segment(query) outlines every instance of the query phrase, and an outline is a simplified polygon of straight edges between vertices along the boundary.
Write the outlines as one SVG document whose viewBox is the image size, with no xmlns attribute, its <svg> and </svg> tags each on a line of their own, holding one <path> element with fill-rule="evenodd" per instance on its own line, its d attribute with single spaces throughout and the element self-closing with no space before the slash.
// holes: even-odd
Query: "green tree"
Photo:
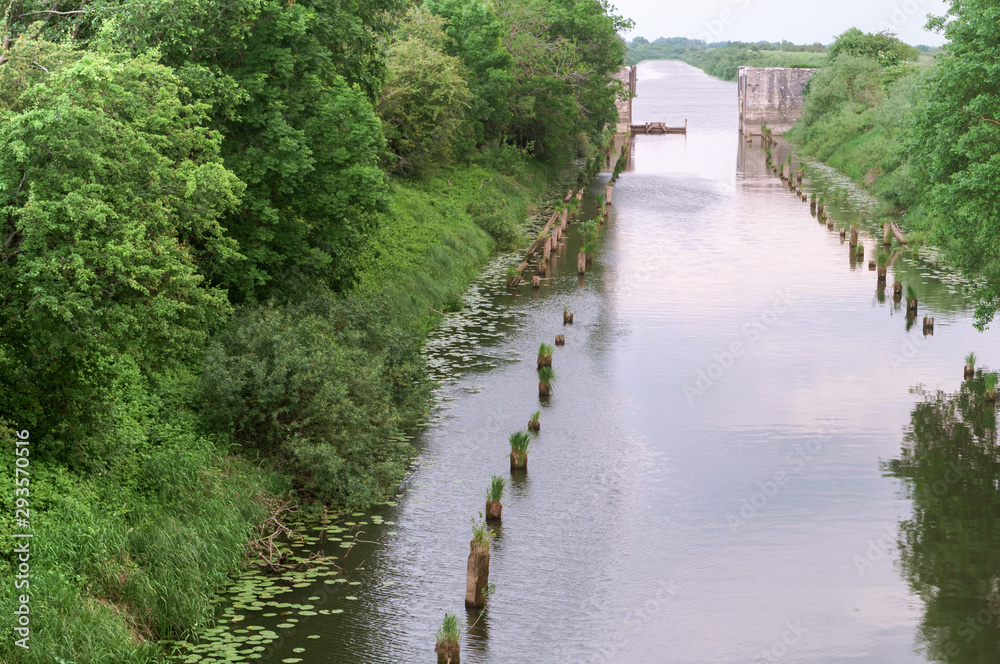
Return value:
<svg viewBox="0 0 1000 664">
<path fill-rule="evenodd" d="M 447 19 L 444 30 L 448 38 L 444 53 L 460 58 L 469 71 L 468 85 L 473 95 L 473 99 L 468 115 L 473 127 L 477 141 L 491 140 L 501 137 L 510 119 L 510 112 L 507 98 L 512 82 L 511 68 L 513 63 L 510 53 L 504 48 L 502 41 L 505 29 L 492 4 L 484 0 L 425 0 L 424 6 L 432 12 Z"/>
<path fill-rule="evenodd" d="M 199 357 L 209 334 L 228 313 L 225 291 L 207 286 L 198 266 L 203 261 L 224 265 L 238 258 L 233 241 L 226 239 L 218 218 L 238 204 L 242 183 L 221 163 L 219 136 L 204 126 L 206 106 L 188 101 L 177 75 L 158 63 L 155 51 L 135 58 L 97 51 L 79 53 L 22 36 L 10 50 L 0 72 L 0 215 L 4 227 L 0 248 L 0 412 L 32 426 L 39 437 L 59 432 L 80 458 L 81 438 L 100 422 L 103 429 L 129 405 L 114 402 L 116 390 Z"/>
<path fill-rule="evenodd" d="M 830 47 L 828 53 L 832 61 L 842 54 L 872 58 L 884 67 L 896 66 L 908 61 L 916 61 L 919 57 L 919 51 L 913 47 L 906 44 L 893 34 L 887 31 L 876 33 L 865 33 L 856 27 L 848 30 L 841 34 Z"/>
<path fill-rule="evenodd" d="M 617 32 L 631 26 L 631 22 L 613 14 L 607 3 L 584 0 L 559 0 L 555 3 L 536 0 L 501 0 L 496 6 L 507 27 L 503 43 L 515 60 L 515 78 L 510 97 L 513 114 L 510 132 L 521 146 L 532 145 L 539 156 L 555 161 L 563 159 L 576 150 L 579 135 L 596 135 L 607 124 L 617 123 L 616 96 L 622 92 L 621 86 L 614 84 L 612 76 L 623 65 L 624 43 Z"/>
<path fill-rule="evenodd" d="M 939 238 L 950 246 L 953 257 L 966 272 L 984 278 L 986 285 L 978 290 L 977 327 L 985 330 L 1000 309 L 1000 198 L 996 195 L 1000 188 L 1000 91 L 995 83 L 1000 77 L 1000 6 L 988 0 L 957 0 L 952 3 L 947 15 L 933 19 L 928 27 L 943 29 L 948 43 L 933 72 L 926 106 L 919 112 L 912 151 L 919 167 L 920 179 L 927 184 L 927 196 L 939 218 Z"/>
<path fill-rule="evenodd" d="M 442 45 L 448 40 L 441 28 L 445 20 L 420 9 L 413 9 L 409 14 L 401 32 L 407 38 L 392 42 L 389 49 L 389 76 L 383 87 L 378 110 L 390 149 L 396 155 L 395 170 L 405 174 L 428 171 L 432 166 L 450 162 L 466 124 L 465 113 L 472 100 L 464 75 L 461 61 L 436 49 L 435 45 Z"/>
<path fill-rule="evenodd" d="M 251 296 L 283 296 L 290 283 L 323 281 L 343 290 L 355 279 L 354 259 L 386 202 L 384 174 L 378 163 L 385 141 L 370 100 L 377 98 L 385 69 L 378 30 L 386 28 L 386 17 L 398 7 L 396 0 L 380 0 L 368 3 L 309 0 L 290 2 L 283 0 L 153 0 L 147 4 L 108 11 L 115 21 L 114 41 L 134 49 L 159 48 L 164 63 L 174 68 L 196 98 L 211 104 L 211 126 L 223 136 L 222 153 L 225 163 L 247 186 L 241 207 L 226 215 L 223 223 L 249 261 L 237 270 L 222 267 L 209 273 L 214 282 L 227 286 L 235 302 Z"/>
</svg>

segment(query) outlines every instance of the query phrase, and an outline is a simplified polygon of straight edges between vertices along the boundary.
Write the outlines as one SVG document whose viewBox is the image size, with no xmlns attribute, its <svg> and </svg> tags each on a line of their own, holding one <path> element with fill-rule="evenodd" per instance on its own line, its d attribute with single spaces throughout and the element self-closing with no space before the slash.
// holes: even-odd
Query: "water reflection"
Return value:
<svg viewBox="0 0 1000 664">
<path fill-rule="evenodd" d="M 967 664 L 995 662 L 1000 654 L 1000 531 L 997 516 L 1000 511 L 1000 460 L 997 453 L 996 408 L 984 403 L 982 381 L 966 381 L 957 393 L 914 389 L 923 399 L 914 407 L 900 458 L 884 463 L 884 469 L 902 480 L 913 503 L 913 517 L 900 523 L 900 559 L 904 577 L 926 606 L 919 630 L 921 644 L 929 661 Z"/>
</svg>

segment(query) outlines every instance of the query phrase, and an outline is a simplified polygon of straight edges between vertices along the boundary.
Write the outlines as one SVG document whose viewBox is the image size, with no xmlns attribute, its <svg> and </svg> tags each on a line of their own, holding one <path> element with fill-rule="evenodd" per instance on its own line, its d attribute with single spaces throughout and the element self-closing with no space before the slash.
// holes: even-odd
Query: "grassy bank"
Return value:
<svg viewBox="0 0 1000 664">
<path fill-rule="evenodd" d="M 530 212 L 555 178 L 553 167 L 526 158 L 512 148 L 483 153 L 476 163 L 445 169 L 428 180 L 396 180 L 392 187 L 392 212 L 383 220 L 377 233 L 372 237 L 362 261 L 358 292 L 367 294 L 384 292 L 398 319 L 422 333 L 439 318 L 429 308 L 443 311 L 454 307 L 458 296 L 481 265 L 497 251 L 507 250 L 524 243 L 525 224 Z"/>
<path fill-rule="evenodd" d="M 875 216 L 894 219 L 904 230 L 908 238 L 916 242 L 947 240 L 934 235 L 934 217 L 928 213 L 907 143 L 907 136 L 911 133 L 916 112 L 924 100 L 926 80 L 931 71 L 929 67 L 908 65 L 887 69 L 871 58 L 842 56 L 828 67 L 814 76 L 808 87 L 803 115 L 792 131 L 785 136 L 801 152 L 816 158 L 839 170 L 871 193 L 880 203 Z"/>
<path fill-rule="evenodd" d="M 210 619 L 210 599 L 245 563 L 250 543 L 278 500 L 316 500 L 361 506 L 380 498 L 402 478 L 410 450 L 398 437 L 425 412 L 429 387 L 418 354 L 420 341 L 438 316 L 429 310 L 452 307 L 471 277 L 497 250 L 521 243 L 528 213 L 554 178 L 554 170 L 516 152 L 480 155 L 476 163 L 443 168 L 429 179 L 393 181 L 391 205 L 363 255 L 359 286 L 345 298 L 320 291 L 295 305 L 252 304 L 237 312 L 226 330 L 217 335 L 201 366 L 159 377 L 156 383 L 131 385 L 145 396 L 131 400 L 131 412 L 111 413 L 107 422 L 119 444 L 101 437 L 77 443 L 85 448 L 101 444 L 107 453 L 100 464 L 65 464 L 45 457 L 45 446 L 63 447 L 69 442 L 29 438 L 31 539 L 29 650 L 15 646 L 9 637 L 0 644 L 0 660 L 7 662 L 152 662 L 160 658 L 155 639 L 177 637 Z M 0 538 L 7 551 L 13 550 L 14 495 L 4 491 L 0 508 Z M 7 582 L 0 587 L 0 605 L 9 635 L 20 591 Z M 14 476 L 14 454 L 0 455 L 0 474 Z M 16 437 L 10 427 L 3 429 L 4 448 L 11 451 Z M 320 444 L 307 445 L 310 436 L 337 450 L 333 462 Z M 295 402 L 299 388 L 325 396 Z M 235 408 L 236 401 L 258 403 L 261 412 Z M 17 561 L 9 561 L 3 576 L 12 579 Z M 289 447 L 288 429 L 299 437 Z"/>
</svg>

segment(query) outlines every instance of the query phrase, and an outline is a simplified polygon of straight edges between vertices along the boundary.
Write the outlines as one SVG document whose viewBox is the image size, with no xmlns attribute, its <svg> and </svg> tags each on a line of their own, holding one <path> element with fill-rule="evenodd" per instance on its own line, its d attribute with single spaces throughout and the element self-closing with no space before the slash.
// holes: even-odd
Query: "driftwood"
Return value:
<svg viewBox="0 0 1000 664">
<path fill-rule="evenodd" d="M 558 217 L 560 213 L 555 211 L 540 233 L 538 238 L 531 246 L 526 254 L 525 261 L 528 261 L 543 242 L 543 238 L 549 231 L 552 225 Z"/>
<path fill-rule="evenodd" d="M 901 244 L 908 244 L 900 229 L 899 229 L 894 222 L 889 222 L 889 225 L 897 241 Z"/>
</svg>

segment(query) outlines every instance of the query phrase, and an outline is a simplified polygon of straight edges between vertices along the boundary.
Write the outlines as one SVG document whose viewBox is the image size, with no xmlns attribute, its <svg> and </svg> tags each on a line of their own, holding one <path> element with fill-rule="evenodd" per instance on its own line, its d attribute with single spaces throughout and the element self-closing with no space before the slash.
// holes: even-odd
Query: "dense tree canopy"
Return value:
<svg viewBox="0 0 1000 664">
<path fill-rule="evenodd" d="M 229 308 L 224 292 L 206 284 L 197 267 L 202 260 L 224 265 L 237 260 L 236 243 L 225 238 L 219 218 L 237 205 L 244 185 L 221 163 L 218 135 L 203 126 L 205 106 L 186 102 L 177 76 L 151 53 L 137 57 L 94 51 L 79 53 L 22 37 L 10 50 L 0 78 L 0 138 L 0 214 L 5 221 L 0 268 L 0 403 L 3 411 L 27 415 L 41 435 L 60 419 L 64 426 L 89 424 L 111 407 L 109 386 L 138 368 L 142 374 L 198 359 L 209 333 Z"/>
</svg>

